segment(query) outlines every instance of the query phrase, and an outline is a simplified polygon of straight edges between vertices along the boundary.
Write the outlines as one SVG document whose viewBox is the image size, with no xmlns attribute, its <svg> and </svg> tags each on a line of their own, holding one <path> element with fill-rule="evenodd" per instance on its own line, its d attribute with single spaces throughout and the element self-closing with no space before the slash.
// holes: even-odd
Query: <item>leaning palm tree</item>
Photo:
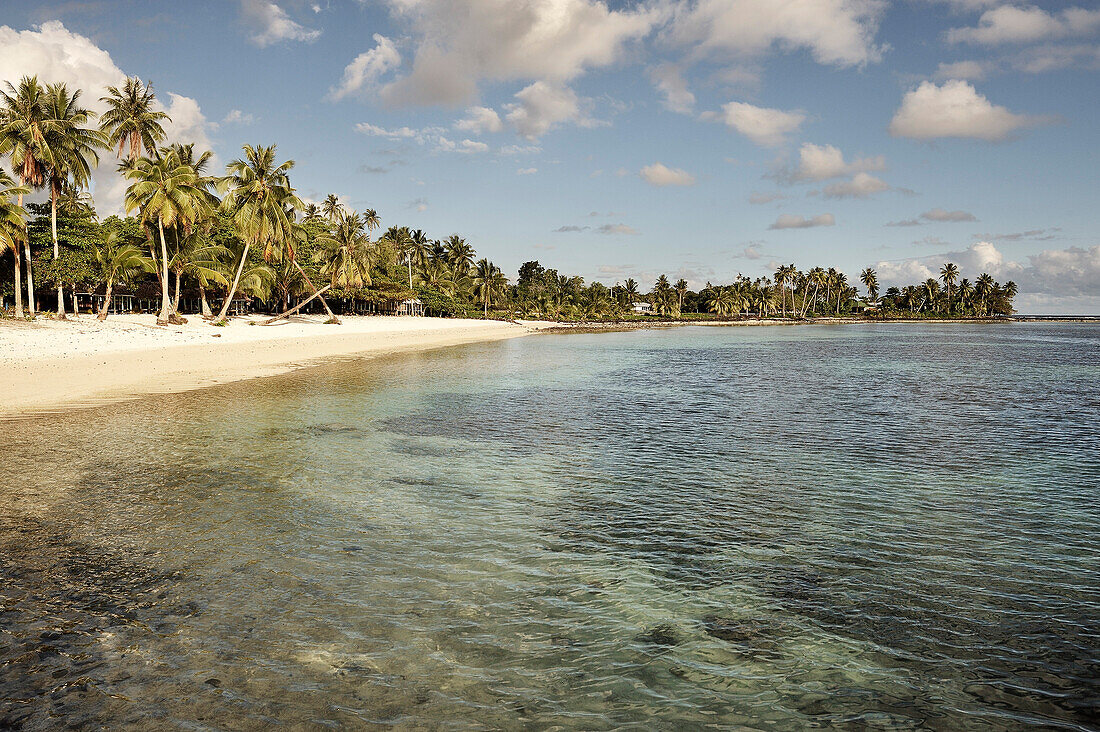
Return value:
<svg viewBox="0 0 1100 732">
<path fill-rule="evenodd" d="M 10 156 L 11 168 L 24 187 L 34 190 L 43 188 L 46 183 L 46 170 L 44 162 L 48 156 L 47 140 L 45 136 L 46 106 L 46 91 L 35 76 L 24 76 L 17 87 L 8 82 L 5 90 L 0 90 L 2 101 L 0 108 L 0 154 Z M 33 317 L 36 309 L 29 236 L 23 239 L 23 253 L 26 264 L 28 303 L 29 314 Z M 22 207 L 24 194 L 19 193 L 18 204 Z"/>
<path fill-rule="evenodd" d="M 99 273 L 106 285 L 104 301 L 97 316 L 98 320 L 103 321 L 107 319 L 112 302 L 114 285 L 118 282 L 125 283 L 140 273 L 153 272 L 155 267 L 154 262 L 132 243 L 128 243 L 115 231 L 110 231 L 103 239 L 94 252 Z"/>
<path fill-rule="evenodd" d="M 144 151 L 158 157 L 157 144 L 167 136 L 161 122 L 171 120 L 166 113 L 154 108 L 155 96 L 151 82 L 146 85 L 137 77 L 127 78 L 121 89 L 107 86 L 107 95 L 99 100 L 107 105 L 107 109 L 100 118 L 100 129 L 107 137 L 107 144 L 113 147 L 117 146 L 117 158 L 123 159 L 123 150 L 128 148 L 128 160 L 135 163 Z"/>
<path fill-rule="evenodd" d="M 251 248 L 262 248 L 265 261 L 270 261 L 283 244 L 295 236 L 293 210 L 305 207 L 290 183 L 288 174 L 294 165 L 293 159 L 278 164 L 275 157 L 276 145 L 270 147 L 245 145 L 243 149 L 245 156 L 227 165 L 227 176 L 219 181 L 220 188 L 228 191 L 221 206 L 230 212 L 238 235 L 245 245 L 225 300 L 215 322 L 223 323 L 236 292 Z"/>
<path fill-rule="evenodd" d="M 14 270 L 15 317 L 24 318 L 22 294 L 20 252 L 20 247 L 27 238 L 26 225 L 26 213 L 21 204 L 12 200 L 16 195 L 20 198 L 30 190 L 26 187 L 17 185 L 7 173 L 0 168 L 0 252 L 11 250 L 14 257 Z"/>
<path fill-rule="evenodd" d="M 125 205 L 127 212 L 140 211 L 142 225 L 155 224 L 159 232 L 160 248 L 160 273 L 162 296 L 161 310 L 157 320 L 157 325 L 165 325 L 178 318 L 173 311 L 168 289 L 169 275 L 169 258 L 164 229 L 175 225 L 185 229 L 207 213 L 208 202 L 193 168 L 183 164 L 173 151 L 156 160 L 142 158 L 124 170 L 126 177 L 132 181 L 125 194 Z"/>
<path fill-rule="evenodd" d="M 947 289 L 947 305 L 948 315 L 952 310 L 952 289 L 957 280 L 959 273 L 958 267 L 952 263 L 945 263 L 940 271 L 940 277 Z"/>
<path fill-rule="evenodd" d="M 58 197 L 69 187 L 82 188 L 90 181 L 92 165 L 98 165 L 97 148 L 105 146 L 106 138 L 100 131 L 87 125 L 95 118 L 94 113 L 79 106 L 80 90 L 71 93 L 64 84 L 58 83 L 47 86 L 45 103 L 46 115 L 43 125 L 46 153 L 43 161 L 51 198 L 51 226 L 54 261 L 60 257 L 57 230 Z M 57 318 L 65 319 L 65 306 L 61 279 L 58 277 L 57 288 L 58 299 Z"/>
</svg>

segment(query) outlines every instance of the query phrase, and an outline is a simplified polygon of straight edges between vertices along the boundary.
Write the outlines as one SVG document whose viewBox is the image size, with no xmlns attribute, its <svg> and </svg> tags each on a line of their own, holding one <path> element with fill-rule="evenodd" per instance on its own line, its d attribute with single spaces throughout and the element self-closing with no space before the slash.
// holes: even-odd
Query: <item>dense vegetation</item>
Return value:
<svg viewBox="0 0 1100 732">
<path fill-rule="evenodd" d="M 249 146 L 218 176 L 208 170 L 211 154 L 188 144 L 164 144 L 166 115 L 156 108 L 153 88 L 134 77 L 101 98 L 108 110 L 99 118 L 80 104 L 82 93 L 27 77 L 0 93 L 0 151 L 14 172 L 14 178 L 0 170 L 0 251 L 9 252 L 0 271 L 3 296 L 13 300 L 15 317 L 47 311 L 60 318 L 80 304 L 78 292 L 106 318 L 113 298 L 124 291 L 131 306 L 158 310 L 158 324 L 174 322 L 187 310 L 223 322 L 235 305 L 289 314 L 300 308 L 322 308 L 335 323 L 340 312 L 392 312 L 399 304 L 416 298 L 430 315 L 596 319 L 640 317 L 643 309 L 658 317 L 695 317 L 868 315 L 973 317 L 1010 314 L 1017 287 L 1011 281 L 1002 286 L 983 273 L 971 284 L 951 262 L 944 265 L 939 278 L 882 294 L 874 270 L 863 271 L 864 297 L 836 269 L 779 267 L 772 277 L 708 286 L 695 293 L 682 278 L 673 284 L 662 274 L 647 293 L 632 278 L 612 287 L 561 274 L 532 260 L 521 267 L 515 284 L 456 233 L 439 241 L 418 230 L 393 225 L 376 237 L 382 221 L 375 211 L 355 212 L 330 195 L 319 205 L 301 200 L 290 182 L 294 161 L 278 161 L 276 146 Z M 125 216 L 100 220 L 86 189 L 101 152 L 118 157 L 118 173 L 126 179 Z M 24 197 L 37 190 L 47 191 L 50 203 L 24 205 Z"/>
</svg>

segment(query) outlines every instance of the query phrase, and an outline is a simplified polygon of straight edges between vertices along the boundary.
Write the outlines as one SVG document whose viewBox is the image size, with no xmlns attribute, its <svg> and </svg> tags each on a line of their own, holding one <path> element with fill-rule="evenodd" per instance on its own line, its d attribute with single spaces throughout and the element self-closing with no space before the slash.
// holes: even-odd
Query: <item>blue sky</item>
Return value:
<svg viewBox="0 0 1100 732">
<path fill-rule="evenodd" d="M 242 143 L 278 144 L 282 155 L 297 160 L 293 182 L 310 199 L 336 193 L 353 208 L 375 207 L 386 225 L 420 227 L 437 239 L 457 231 L 511 274 L 528 259 L 610 284 L 631 276 L 648 285 L 661 272 L 701 284 L 770 273 L 778 262 L 839 267 L 854 281 L 863 267 L 874 266 L 886 284 L 920 281 L 951 259 L 972 279 L 982 271 L 1020 283 L 1020 311 L 1100 313 L 1100 195 L 1100 8 L 1090 2 L 1030 4 L 997 0 L 675 0 L 601 3 L 590 0 L 198 0 L 189 3 L 117 2 L 6 3 L 0 23 L 0 78 L 13 80 L 28 72 L 86 87 L 93 103 L 105 85 L 132 74 L 151 80 L 174 120 L 172 136 L 211 146 L 222 164 L 234 158 Z M 96 177 L 96 200 L 104 211 L 118 205 L 122 184 L 107 164 Z"/>
</svg>

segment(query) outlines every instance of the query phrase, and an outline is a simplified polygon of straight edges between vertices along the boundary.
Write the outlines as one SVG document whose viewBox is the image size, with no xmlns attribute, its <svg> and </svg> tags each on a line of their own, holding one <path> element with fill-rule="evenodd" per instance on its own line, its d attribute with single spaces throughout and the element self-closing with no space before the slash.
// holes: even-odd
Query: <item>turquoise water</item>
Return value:
<svg viewBox="0 0 1100 732">
<path fill-rule="evenodd" d="M 592 335 L 546 335 L 366 361 L 347 361 L 289 375 L 7 424 L 0 497 L 0 728 L 310 729 L 392 727 L 403 729 L 916 729 L 1100 729 L 1100 328 L 1068 324 L 675 329 Z"/>
</svg>

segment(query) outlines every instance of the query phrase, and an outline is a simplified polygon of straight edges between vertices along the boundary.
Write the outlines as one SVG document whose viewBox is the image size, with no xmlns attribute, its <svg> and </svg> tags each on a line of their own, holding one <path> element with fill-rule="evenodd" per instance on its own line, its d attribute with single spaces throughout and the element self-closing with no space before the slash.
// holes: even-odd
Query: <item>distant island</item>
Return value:
<svg viewBox="0 0 1100 732">
<path fill-rule="evenodd" d="M 291 160 L 279 161 L 276 146 L 246 145 L 220 176 L 209 170 L 212 153 L 188 144 L 165 144 L 167 115 L 156 109 L 153 88 L 136 77 L 102 92 L 107 111 L 100 117 L 82 105 L 83 91 L 25 76 L 17 85 L 7 81 L 0 100 L 0 151 L 14 172 L 14 179 L 0 170 L 0 251 L 8 253 L 0 270 L 2 306 L 16 319 L 46 314 L 58 320 L 73 312 L 94 312 L 103 320 L 113 312 L 155 312 L 158 324 L 182 323 L 183 315 L 196 313 L 219 325 L 234 313 L 269 312 L 284 317 L 301 312 L 325 312 L 332 324 L 345 314 L 424 314 L 440 316 L 579 321 L 609 320 L 858 317 L 930 319 L 972 319 L 1011 315 L 1017 288 L 1012 281 L 1001 284 L 984 272 L 969 280 L 950 262 L 944 264 L 938 278 L 880 292 L 876 271 L 867 267 L 860 275 L 863 294 L 836 268 L 779 266 L 771 277 L 745 278 L 692 291 L 686 281 L 661 275 L 648 289 L 631 278 L 610 287 L 526 261 L 514 282 L 457 233 L 438 240 L 419 230 L 394 225 L 375 237 L 383 222 L 375 210 L 352 211 L 331 194 L 321 203 L 303 201 L 290 182 Z M 88 190 L 92 169 L 101 163 L 101 156 L 117 158 L 118 173 L 127 184 L 124 202 L 127 215 L 100 219 Z M 45 190 L 50 203 L 24 205 L 24 196 Z"/>
</svg>

